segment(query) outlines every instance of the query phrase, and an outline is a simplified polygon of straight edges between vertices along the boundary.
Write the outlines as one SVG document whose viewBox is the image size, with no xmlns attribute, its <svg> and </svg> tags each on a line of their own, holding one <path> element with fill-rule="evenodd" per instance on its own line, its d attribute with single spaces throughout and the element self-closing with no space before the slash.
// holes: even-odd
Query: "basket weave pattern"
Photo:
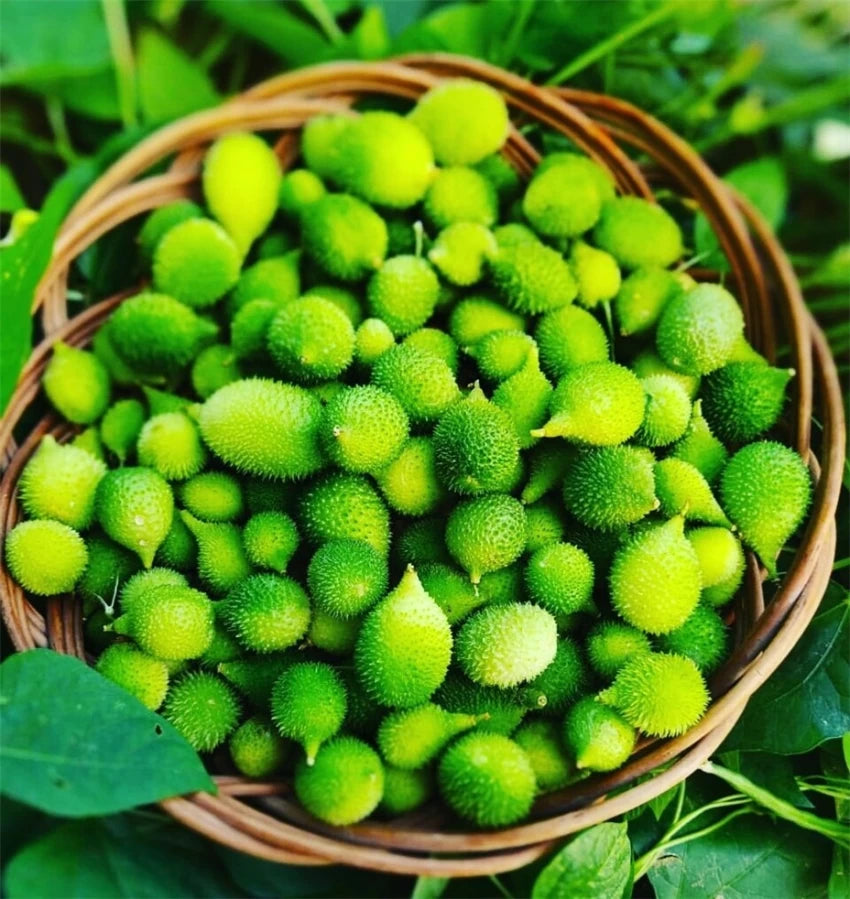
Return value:
<svg viewBox="0 0 850 899">
<path fill-rule="evenodd" d="M 6 463 L 0 487 L 0 539 L 20 518 L 15 489 L 21 471 L 45 433 L 67 440 L 73 429 L 49 415 L 24 434 L 20 420 L 37 399 L 41 378 L 55 340 L 83 347 L 112 310 L 130 291 L 101 302 L 69 320 L 66 304 L 68 270 L 74 259 L 104 234 L 129 219 L 174 200 L 198 194 L 199 167 L 207 143 L 230 130 L 254 130 L 279 135 L 275 148 L 284 169 L 297 157 L 299 128 L 313 115 L 346 110 L 356 100 L 371 93 L 414 100 L 443 77 L 470 76 L 490 83 L 505 94 L 515 126 L 532 120 L 561 133 L 613 173 L 620 191 L 653 200 L 652 184 L 668 188 L 705 212 L 729 261 L 732 286 L 743 308 L 750 342 L 772 362 L 780 344 L 789 346 L 796 375 L 787 440 L 808 460 L 817 484 L 810 517 L 784 579 L 766 590 L 761 569 L 751 554 L 734 614 L 734 652 L 711 682 L 713 701 L 702 722 L 675 740 L 643 740 L 626 766 L 539 798 L 529 823 L 492 832 L 460 832 L 441 809 L 432 806 L 396 821 L 335 828 L 316 822 L 291 799 L 288 784 L 218 776 L 219 795 L 198 794 L 161 803 L 165 810 L 188 826 L 228 846 L 268 860 L 299 865 L 346 864 L 392 873 L 457 877 L 497 873 L 519 867 L 543 855 L 563 836 L 623 813 L 653 798 L 688 776 L 718 748 L 754 692 L 787 655 L 815 613 L 828 581 L 835 550 L 835 515 L 844 457 L 844 428 L 840 385 L 825 339 L 807 311 L 790 263 L 757 211 L 726 187 L 686 143 L 637 108 L 609 97 L 568 89 L 543 89 L 505 71 L 471 59 L 429 53 L 385 63 L 335 63 L 292 72 L 263 83 L 218 109 L 191 115 L 151 135 L 113 165 L 76 204 L 59 233 L 51 263 L 35 294 L 33 311 L 41 314 L 45 338 L 30 357 L 0 428 L 0 456 Z M 18 651 L 44 645 L 86 659 L 79 604 L 72 596 L 54 597 L 35 608 L 4 568 L 0 570 L 0 600 L 4 620 Z M 523 177 L 530 175 L 539 155 L 514 126 L 503 153 Z M 651 162 L 638 166 L 622 148 L 637 150 Z M 162 160 L 172 160 L 165 174 L 145 175 Z M 812 433 L 813 414 L 823 430 Z"/>
</svg>

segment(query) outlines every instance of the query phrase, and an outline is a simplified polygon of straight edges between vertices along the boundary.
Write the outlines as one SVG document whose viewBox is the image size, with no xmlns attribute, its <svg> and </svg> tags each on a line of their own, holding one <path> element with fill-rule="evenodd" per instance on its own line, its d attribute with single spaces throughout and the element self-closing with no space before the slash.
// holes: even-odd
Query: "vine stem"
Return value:
<svg viewBox="0 0 850 899">
<path fill-rule="evenodd" d="M 125 126 L 132 127 L 137 124 L 136 89 L 133 52 L 123 0 L 102 0 L 102 5 L 109 43 L 115 67 L 121 117 Z"/>
</svg>

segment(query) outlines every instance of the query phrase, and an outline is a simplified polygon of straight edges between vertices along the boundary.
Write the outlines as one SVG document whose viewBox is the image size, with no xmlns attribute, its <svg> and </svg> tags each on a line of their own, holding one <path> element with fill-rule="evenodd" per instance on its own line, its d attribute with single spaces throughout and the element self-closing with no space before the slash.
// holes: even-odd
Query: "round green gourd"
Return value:
<svg viewBox="0 0 850 899">
<path fill-rule="evenodd" d="M 387 593 L 389 574 L 386 558 L 369 544 L 360 540 L 336 539 L 323 544 L 313 556 L 307 571 L 307 584 L 312 598 L 318 609 L 339 618 L 346 618 L 361 615 Z"/>
<path fill-rule="evenodd" d="M 152 416 L 143 426 L 139 435 L 137 449 L 139 463 L 154 470 L 167 480 L 182 480 L 198 474 L 206 463 L 207 454 L 196 425 L 188 416 L 180 412 L 170 412 Z"/>
<path fill-rule="evenodd" d="M 296 644 L 306 633 L 310 620 L 310 605 L 308 596 L 299 583 L 289 578 L 271 574 L 255 574 L 239 582 L 217 606 L 225 624 L 245 648 L 257 652 L 265 653 L 283 650 Z"/>
<path fill-rule="evenodd" d="M 54 345 L 52 355 L 45 370 L 42 382 L 46 394 L 51 403 L 64 418 L 75 424 L 90 424 L 97 420 L 108 406 L 110 395 L 110 376 L 102 362 L 92 353 L 69 346 L 60 341 Z"/>
<path fill-rule="evenodd" d="M 240 707 L 238 699 L 232 688 L 222 679 L 214 674 L 206 672 L 194 672 L 184 676 L 171 687 L 166 698 L 163 714 L 198 752 L 210 752 L 224 742 L 237 725 Z"/>
<path fill-rule="evenodd" d="M 515 498 L 502 494 L 495 494 L 474 498 L 458 504 L 449 514 L 445 536 L 446 544 L 451 555 L 469 575 L 474 584 L 480 582 L 482 575 L 507 567 L 521 555 L 526 545 L 526 533 L 525 514 L 522 506 Z"/>
<path fill-rule="evenodd" d="M 142 652 L 129 643 L 117 643 L 108 647 L 99 657 L 95 667 L 98 672 L 131 693 L 144 705 L 153 711 L 157 710 L 164 700 L 168 689 L 169 679 L 168 669 L 165 663 Z"/>
<path fill-rule="evenodd" d="M 49 596 L 70 592 L 81 577 L 87 565 L 88 555 L 85 542 L 75 530 L 57 521 L 47 520 L 33 520 L 19 523 L 7 534 L 5 542 L 5 559 L 12 576 L 27 592 L 38 595 Z"/>
<path fill-rule="evenodd" d="M 612 199 L 603 204 L 600 218 L 593 235 L 596 245 L 609 253 L 625 268 L 632 269 L 650 266 L 667 267 L 680 258 L 683 252 L 682 234 L 674 219 L 660 206 L 638 197 L 627 196 Z"/>
</svg>

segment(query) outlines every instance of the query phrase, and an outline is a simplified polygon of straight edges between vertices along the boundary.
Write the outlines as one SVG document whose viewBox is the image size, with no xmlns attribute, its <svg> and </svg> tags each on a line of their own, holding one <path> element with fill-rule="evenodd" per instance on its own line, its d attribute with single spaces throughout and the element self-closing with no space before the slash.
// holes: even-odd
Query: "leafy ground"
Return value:
<svg viewBox="0 0 850 899">
<path fill-rule="evenodd" d="M 0 337 L 0 405 L 4 405 L 34 337 L 28 304 L 63 215 L 75 198 L 112 159 L 151 129 L 285 69 L 335 58 L 376 59 L 411 50 L 441 50 L 483 57 L 541 82 L 603 90 L 636 102 L 680 132 L 765 212 L 798 269 L 810 306 L 825 328 L 844 380 L 850 371 L 850 199 L 847 160 L 850 155 L 850 2 L 830 0 L 736 4 L 728 0 L 517 0 L 448 4 L 426 0 L 258 2 L 151 0 L 124 4 L 119 0 L 5 0 L 0 15 L 1 136 L 0 211 L 4 233 L 18 209 L 39 209 L 41 218 L 22 238 L 0 251 L 3 279 Z M 214 847 L 142 805 L 165 795 L 204 787 L 207 778 L 164 720 L 130 705 L 126 696 L 78 663 L 44 652 L 9 658 L 0 668 L 0 748 L 5 894 L 12 899 L 39 897 L 493 896 L 612 899 L 628 896 L 800 899 L 850 895 L 850 781 L 850 635 L 849 558 L 839 558 L 827 598 L 799 646 L 752 702 L 716 758 L 689 781 L 617 823 L 601 825 L 569 841 L 555 858 L 500 878 L 450 882 L 381 877 L 361 872 L 283 868 Z M 72 299 L 81 306 L 122 286 L 129 233 L 120 230 L 80 259 Z M 709 235 L 697 228 L 694 250 L 710 260 L 717 254 Z M 43 697 L 40 685 L 51 679 L 68 685 L 55 704 Z M 839 519 L 839 557 L 848 546 L 846 494 Z"/>
</svg>

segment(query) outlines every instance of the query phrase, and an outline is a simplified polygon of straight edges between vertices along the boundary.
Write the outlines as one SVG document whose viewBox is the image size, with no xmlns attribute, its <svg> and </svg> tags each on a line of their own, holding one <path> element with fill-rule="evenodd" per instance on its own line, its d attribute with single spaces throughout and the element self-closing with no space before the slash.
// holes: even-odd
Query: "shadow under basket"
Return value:
<svg viewBox="0 0 850 899">
<path fill-rule="evenodd" d="M 279 135 L 275 148 L 284 169 L 297 157 L 299 128 L 314 115 L 344 110 L 361 98 L 376 94 L 412 102 L 442 78 L 464 76 L 488 82 L 505 95 L 515 126 L 533 121 L 563 135 L 613 173 L 620 191 L 653 200 L 651 184 L 664 187 L 703 210 L 732 268 L 730 282 L 744 310 L 748 340 L 772 362 L 780 344 L 789 348 L 795 377 L 785 439 L 807 459 L 816 482 L 813 506 L 783 580 L 766 585 L 757 560 L 749 554 L 744 584 L 734 603 L 734 650 L 712 679 L 712 706 L 697 726 L 677 739 L 642 741 L 624 767 L 540 797 L 528 822 L 505 830 L 465 832 L 436 804 L 398 820 L 337 828 L 318 823 L 297 805 L 286 782 L 260 782 L 238 777 L 218 777 L 218 795 L 200 794 L 161 802 L 162 808 L 185 825 L 229 847 L 275 862 L 302 865 L 342 864 L 399 874 L 456 877 L 496 874 L 522 866 L 543 855 L 567 835 L 627 812 L 669 789 L 693 772 L 717 749 L 736 722 L 749 698 L 787 656 L 815 613 L 830 577 L 836 542 L 834 517 L 841 483 L 845 441 L 840 384 L 824 336 L 809 315 L 789 261 L 757 211 L 718 179 L 687 143 L 636 107 L 613 98 L 569 89 L 542 88 L 498 68 L 464 57 L 433 54 L 404 57 L 388 63 L 333 63 L 295 71 L 270 80 L 214 110 L 194 114 L 157 131 L 116 162 L 83 196 L 62 225 L 48 269 L 33 299 L 46 336 L 29 359 L 0 428 L 0 454 L 6 467 L 0 485 L 0 538 L 20 520 L 15 490 L 21 471 L 45 433 L 67 440 L 73 430 L 49 415 L 25 433 L 21 424 L 39 398 L 40 381 L 56 340 L 83 347 L 125 294 L 109 298 L 69 320 L 66 305 L 68 267 L 96 240 L 125 221 L 164 204 L 198 194 L 199 168 L 207 144 L 227 131 L 250 130 Z M 34 607 L 4 568 L 0 573 L 0 599 L 5 622 L 17 650 L 46 646 L 85 659 L 80 604 L 73 596 L 54 597 Z M 539 155 L 514 126 L 502 153 L 524 178 L 533 170 Z M 146 174 L 163 161 L 169 165 L 163 174 Z M 637 165 L 621 147 L 646 160 Z M 812 432 L 813 416 L 822 426 Z"/>
</svg>

